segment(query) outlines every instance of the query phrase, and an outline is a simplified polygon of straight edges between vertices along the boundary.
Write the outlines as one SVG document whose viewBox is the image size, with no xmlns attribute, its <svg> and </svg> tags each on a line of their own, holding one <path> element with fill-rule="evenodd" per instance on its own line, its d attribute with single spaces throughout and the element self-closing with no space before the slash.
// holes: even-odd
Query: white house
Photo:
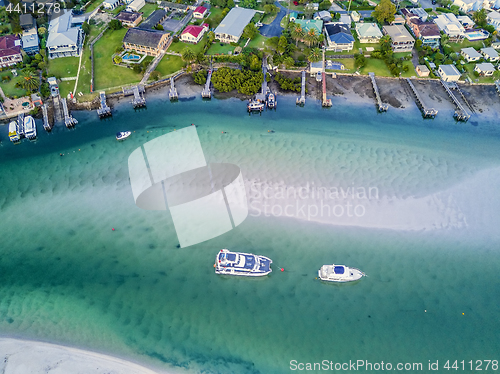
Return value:
<svg viewBox="0 0 500 374">
<path fill-rule="evenodd" d="M 481 0 L 454 0 L 453 5 L 455 5 L 459 7 L 461 11 L 467 13 L 479 10 L 483 8 L 483 2 L 486 2 L 487 7 L 489 7 L 489 5 L 487 1 Z"/>
<path fill-rule="evenodd" d="M 119 6 L 121 4 L 121 0 L 105 0 L 102 4 L 105 9 L 112 10 Z"/>
<path fill-rule="evenodd" d="M 441 14 L 436 17 L 434 21 L 438 26 L 440 30 L 449 36 L 449 42 L 460 42 L 464 39 L 465 35 L 465 29 L 456 16 L 452 13 L 444 13 L 446 14 Z"/>
<path fill-rule="evenodd" d="M 482 58 L 482 55 L 473 48 L 471 47 L 467 47 L 469 48 L 465 48 L 461 49 L 461 55 L 465 58 L 467 62 L 472 62 L 477 61 Z"/>
<path fill-rule="evenodd" d="M 237 43 L 242 34 L 245 27 L 252 19 L 256 10 L 237 7 L 231 9 L 224 19 L 220 23 L 215 30 L 215 37 L 224 43 L 229 43 L 233 42 Z"/>
<path fill-rule="evenodd" d="M 361 18 L 361 15 L 356 11 L 352 11 L 350 17 L 351 15 L 352 20 L 355 22 L 359 22 Z"/>
<path fill-rule="evenodd" d="M 47 39 L 46 46 L 48 50 L 48 54 L 49 58 L 54 58 L 72 56 L 79 56 L 81 52 L 84 38 L 84 34 L 80 26 L 73 26 L 72 13 L 70 10 L 64 10 L 64 12 L 62 11 L 60 16 L 55 18 L 50 21 L 48 29 L 49 34 Z"/>
<path fill-rule="evenodd" d="M 202 38 L 205 33 L 208 29 L 209 28 L 208 24 L 204 23 L 202 26 L 190 25 L 189 25 L 185 28 L 181 34 L 181 38 L 180 36 L 181 41 L 186 42 L 197 44 Z"/>
<path fill-rule="evenodd" d="M 491 11 L 487 16 L 487 20 L 488 24 L 493 25 L 497 31 L 500 30 L 500 13 L 496 11 Z"/>
<path fill-rule="evenodd" d="M 454 82 L 458 81 L 461 75 L 457 68 L 453 65 L 440 65 L 438 71 L 438 73 L 443 80 L 447 82 Z"/>
<path fill-rule="evenodd" d="M 475 65 L 474 71 L 478 72 L 480 75 L 485 76 L 492 76 L 495 71 L 495 69 L 494 65 L 488 62 L 484 63 L 480 63 Z"/>
<path fill-rule="evenodd" d="M 500 58 L 496 50 L 492 47 L 488 47 L 486 48 L 482 48 L 480 51 L 481 53 L 487 61 L 492 62 L 498 61 Z"/>
<path fill-rule="evenodd" d="M 361 43 L 378 43 L 383 36 L 381 31 L 376 23 L 356 23 L 355 28 L 356 32 Z"/>
<path fill-rule="evenodd" d="M 347 25 L 340 23 L 328 23 L 324 25 L 324 32 L 326 39 L 327 43 L 326 50 L 330 50 L 336 52 L 349 51 L 353 49 L 354 42 L 355 40 L 351 33 L 349 28 Z"/>
<path fill-rule="evenodd" d="M 127 7 L 127 11 L 132 12 L 138 12 L 145 4 L 145 0 L 134 0 L 134 1 L 130 3 Z"/>
</svg>

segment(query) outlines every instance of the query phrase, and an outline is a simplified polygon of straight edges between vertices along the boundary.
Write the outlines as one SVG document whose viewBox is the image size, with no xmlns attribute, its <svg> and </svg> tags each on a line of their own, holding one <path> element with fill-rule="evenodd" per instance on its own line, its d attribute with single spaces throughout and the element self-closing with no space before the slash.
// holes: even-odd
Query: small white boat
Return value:
<svg viewBox="0 0 500 374">
<path fill-rule="evenodd" d="M 253 100 L 248 103 L 247 108 L 249 112 L 252 111 L 262 111 L 264 108 L 265 104 L 257 100 Z"/>
<path fill-rule="evenodd" d="M 11 121 L 9 124 L 9 130 L 8 134 L 9 138 L 12 142 L 18 142 L 20 141 L 20 137 L 18 132 L 17 123 L 16 121 Z"/>
<path fill-rule="evenodd" d="M 317 72 L 316 76 L 316 80 L 317 82 L 321 82 L 322 80 L 322 74 L 321 72 Z"/>
<path fill-rule="evenodd" d="M 123 140 L 127 138 L 131 135 L 131 133 L 130 131 L 127 131 L 123 132 L 118 132 L 116 135 L 116 139 L 119 140 Z"/>
<path fill-rule="evenodd" d="M 272 260 L 267 257 L 253 254 L 236 252 L 232 252 L 227 249 L 223 249 L 217 254 L 214 266 L 216 274 L 223 274 L 241 276 L 263 276 L 268 274 L 273 271 L 271 268 Z"/>
<path fill-rule="evenodd" d="M 324 265 L 319 269 L 318 274 L 319 278 L 324 281 L 339 282 L 345 282 L 356 281 L 367 275 L 358 269 L 348 267 L 344 265 Z"/>
<path fill-rule="evenodd" d="M 269 108 L 275 108 L 277 103 L 275 95 L 273 93 L 269 93 L 267 101 L 267 104 Z"/>
<path fill-rule="evenodd" d="M 33 140 L 37 138 L 36 125 L 34 119 L 30 116 L 26 116 L 24 119 L 24 129 L 26 138 Z"/>
</svg>

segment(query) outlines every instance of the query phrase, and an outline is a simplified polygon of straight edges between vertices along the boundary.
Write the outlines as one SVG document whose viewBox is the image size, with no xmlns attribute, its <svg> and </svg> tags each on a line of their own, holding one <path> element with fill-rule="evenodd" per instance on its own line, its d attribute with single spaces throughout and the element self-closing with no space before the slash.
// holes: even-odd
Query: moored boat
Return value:
<svg viewBox="0 0 500 374">
<path fill-rule="evenodd" d="M 273 93 L 269 93 L 267 100 L 267 104 L 269 108 L 275 108 L 277 103 L 275 95 Z"/>
<path fill-rule="evenodd" d="M 127 131 L 123 132 L 118 132 L 116 135 L 116 139 L 118 140 L 122 140 L 128 138 L 131 134 L 131 132 L 130 131 Z"/>
<path fill-rule="evenodd" d="M 214 266 L 216 274 L 223 274 L 241 276 L 263 276 L 268 274 L 273 271 L 271 268 L 272 260 L 267 257 L 248 253 L 232 252 L 227 249 L 221 249 L 217 255 Z"/>
<path fill-rule="evenodd" d="M 24 119 L 24 129 L 26 138 L 33 140 L 37 138 L 36 125 L 34 119 L 30 116 L 26 116 Z"/>
<path fill-rule="evenodd" d="M 252 100 L 247 104 L 247 108 L 249 112 L 252 111 L 261 111 L 263 110 L 265 105 L 264 103 L 257 100 Z"/>
<path fill-rule="evenodd" d="M 15 121 L 11 121 L 9 124 L 9 131 L 8 135 L 10 140 L 13 142 L 19 142 L 20 140 L 20 135 L 19 137 L 17 122 Z"/>
<path fill-rule="evenodd" d="M 360 279 L 364 276 L 367 276 L 363 272 L 358 269 L 348 267 L 344 265 L 334 265 L 324 265 L 319 269 L 318 274 L 319 278 L 324 281 L 337 282 L 346 282 L 355 281 Z"/>
</svg>

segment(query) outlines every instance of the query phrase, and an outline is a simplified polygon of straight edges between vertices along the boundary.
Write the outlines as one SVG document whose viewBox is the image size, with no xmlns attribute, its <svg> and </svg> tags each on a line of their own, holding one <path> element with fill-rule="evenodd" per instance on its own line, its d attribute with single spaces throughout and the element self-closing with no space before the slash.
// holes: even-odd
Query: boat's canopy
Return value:
<svg viewBox="0 0 500 374">
<path fill-rule="evenodd" d="M 11 123 L 10 121 L 9 128 L 9 137 L 12 134 L 17 134 L 17 126 L 16 122 L 12 121 Z"/>
<path fill-rule="evenodd" d="M 341 265 L 335 265 L 334 268 L 334 272 L 335 274 L 339 274 L 340 275 L 345 273 L 345 267 Z"/>
</svg>

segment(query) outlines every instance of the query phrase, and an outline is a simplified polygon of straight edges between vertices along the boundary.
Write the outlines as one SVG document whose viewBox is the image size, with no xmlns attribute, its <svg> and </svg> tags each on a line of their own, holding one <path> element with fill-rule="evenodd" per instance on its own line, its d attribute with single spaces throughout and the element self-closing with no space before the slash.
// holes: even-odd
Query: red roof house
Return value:
<svg viewBox="0 0 500 374">
<path fill-rule="evenodd" d="M 198 6 L 193 13 L 193 17 L 199 19 L 200 19 L 204 18 L 207 13 L 208 9 L 202 6 Z"/>
<path fill-rule="evenodd" d="M 187 26 L 182 33 L 180 39 L 185 42 L 190 42 L 196 44 L 200 41 L 203 36 L 208 29 L 208 24 L 204 23 L 202 26 L 198 26 L 192 25 Z"/>
<path fill-rule="evenodd" d="M 13 35 L 0 36 L 0 67 L 6 67 L 14 65 L 22 61 L 21 48 L 21 40 L 17 36 Z"/>
</svg>

